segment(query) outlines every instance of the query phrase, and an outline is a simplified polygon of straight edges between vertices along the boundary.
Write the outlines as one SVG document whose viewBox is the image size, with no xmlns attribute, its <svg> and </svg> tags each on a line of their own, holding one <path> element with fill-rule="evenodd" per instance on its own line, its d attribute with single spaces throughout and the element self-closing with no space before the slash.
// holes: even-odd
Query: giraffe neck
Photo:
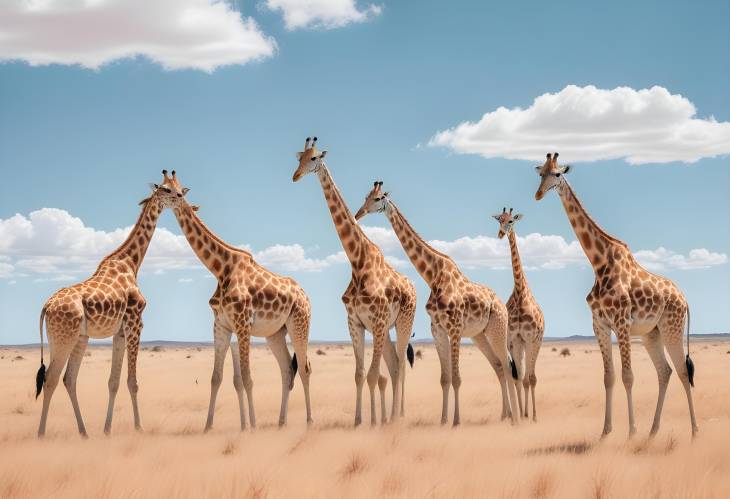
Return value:
<svg viewBox="0 0 730 499">
<path fill-rule="evenodd" d="M 423 240 L 410 224 L 393 202 L 389 200 L 385 208 L 385 213 L 391 224 L 408 257 L 424 280 L 432 287 L 437 282 L 444 267 L 453 265 L 452 259 L 436 250 Z"/>
<path fill-rule="evenodd" d="M 252 260 L 251 254 L 226 243 L 213 233 L 196 214 L 190 205 L 186 203 L 183 207 L 176 208 L 174 212 L 181 229 L 193 250 L 199 259 L 220 282 L 230 271 L 234 262 L 244 259 Z"/>
<path fill-rule="evenodd" d="M 362 267 L 368 252 L 374 245 L 365 235 L 344 201 L 340 192 L 335 184 L 327 167 L 323 163 L 317 172 L 331 216 L 345 252 L 354 269 Z"/>
<path fill-rule="evenodd" d="M 508 237 L 511 251 L 511 255 L 514 283 L 514 292 L 520 293 L 527 289 L 527 282 L 524 274 L 518 249 L 514 229 L 511 229 Z"/>
<path fill-rule="evenodd" d="M 611 236 L 602 229 L 588 213 L 567 181 L 563 180 L 558 189 L 561 201 L 578 240 L 595 271 L 607 263 L 608 250 L 612 248 L 621 247 L 629 253 L 627 245 L 618 239 Z"/>
<path fill-rule="evenodd" d="M 157 222 L 162 210 L 162 207 L 156 197 L 153 196 L 145 201 L 140 216 L 124 242 L 111 254 L 104 259 L 98 268 L 100 268 L 105 261 L 112 258 L 117 259 L 124 259 L 128 261 L 136 276 L 147 251 L 156 227 Z"/>
</svg>

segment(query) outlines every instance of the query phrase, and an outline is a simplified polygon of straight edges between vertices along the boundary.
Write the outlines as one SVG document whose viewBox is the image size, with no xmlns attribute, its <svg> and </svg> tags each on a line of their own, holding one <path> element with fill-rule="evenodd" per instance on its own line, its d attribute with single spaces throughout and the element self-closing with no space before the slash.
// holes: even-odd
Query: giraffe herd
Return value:
<svg viewBox="0 0 730 499">
<path fill-rule="evenodd" d="M 336 231 L 351 267 L 351 280 L 342 296 L 355 357 L 355 426 L 362 424 L 362 390 L 366 381 L 370 393 L 370 424 L 377 425 L 376 386 L 380 396 L 380 423 L 395 422 L 404 415 L 406 360 L 413 366 L 413 349 L 409 343 L 416 311 L 416 292 L 412 281 L 389 264 L 379 247 L 369 239 L 357 221 L 369 214 L 384 213 L 411 263 L 430 289 L 426 307 L 441 368 L 442 405 L 441 424 L 447 424 L 450 390 L 454 393 L 453 426 L 460 425 L 460 346 L 462 338 L 470 338 L 495 371 L 502 393 L 502 417 L 515 424 L 530 417 L 529 406 L 532 402 L 532 421 L 536 421 L 536 364 L 544 333 L 543 313 L 528 285 L 519 254 L 515 226 L 523 216 L 505 208 L 493 216 L 499 224 L 498 238 L 508 237 L 514 281 L 513 291 L 505 305 L 491 288 L 467 278 L 451 257 L 433 248 L 416 231 L 377 180 L 353 217 L 324 162 L 327 152 L 317 150 L 317 138 L 307 139 L 292 181 L 314 172 L 318 177 Z M 305 292 L 293 279 L 273 273 L 257 263 L 249 252 L 224 242 L 209 229 L 186 198 L 189 189 L 181 185 L 175 172 L 164 171 L 162 184 L 151 184 L 152 194 L 141 202 L 142 212 L 123 245 L 102 260 L 94 274 L 84 282 L 56 291 L 43 306 L 40 317 L 41 365 L 36 378 L 37 395 L 44 393 L 38 436 L 44 436 L 51 399 L 65 366 L 63 381 L 70 396 L 80 435 L 87 436 L 76 393 L 76 382 L 89 338 L 113 338 L 108 408 L 104 432 L 110 433 L 125 348 L 128 362 L 127 386 L 131 395 L 135 429 L 141 430 L 136 369 L 145 300 L 137 285 L 137 275 L 162 210 L 171 209 L 194 253 L 218 282 L 209 303 L 213 311 L 214 364 L 205 432 L 211 429 L 224 361 L 230 346 L 242 429 L 246 429 L 246 404 L 250 428 L 256 425 L 250 358 L 251 337 L 265 338 L 281 370 L 282 388 L 279 426 L 287 423 L 288 398 L 298 371 L 304 389 L 307 424 L 313 423 L 309 389 L 312 368 L 307 353 L 312 306 Z M 604 365 L 605 405 L 603 437 L 612 431 L 612 398 L 614 379 L 611 332 L 616 335 L 628 405 L 629 437 L 636 432 L 632 394 L 631 336 L 640 337 L 658 373 L 659 393 L 650 436 L 658 431 L 667 386 L 672 370 L 665 356 L 666 348 L 686 393 L 693 437 L 698 431 L 692 397 L 694 366 L 683 345 L 685 319 L 689 349 L 689 307 L 677 285 L 640 267 L 626 244 L 604 232 L 587 212 L 564 177 L 571 167 L 558 165 L 558 153 L 552 153 L 537 170 L 541 180 L 535 198 L 540 201 L 550 189 L 558 193 L 570 223 L 595 273 L 595 284 L 586 298 Z M 392 385 L 392 408 L 388 417 L 385 394 L 388 379 L 380 373 L 382 356 Z M 372 334 L 373 351 L 369 369 L 365 371 L 365 330 Z M 43 358 L 43 324 L 51 352 L 47 370 Z M 396 328 L 395 342 L 391 341 L 390 330 Z M 290 355 L 287 334 L 295 354 Z M 237 345 L 230 345 L 235 332 Z"/>
</svg>

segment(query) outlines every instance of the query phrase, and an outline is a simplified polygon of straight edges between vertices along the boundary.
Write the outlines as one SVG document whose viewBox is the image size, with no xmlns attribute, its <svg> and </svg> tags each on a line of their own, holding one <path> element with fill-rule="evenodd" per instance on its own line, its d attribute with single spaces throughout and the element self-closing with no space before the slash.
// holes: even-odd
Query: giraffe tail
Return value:
<svg viewBox="0 0 730 499">
<path fill-rule="evenodd" d="M 411 343 L 407 344 L 406 356 L 411 368 L 413 368 L 415 359 L 415 356 L 413 347 Z"/>
<path fill-rule="evenodd" d="M 290 385 L 290 390 L 294 389 L 293 388 L 294 382 L 294 376 L 296 375 L 298 368 L 298 362 L 296 354 L 294 352 L 291 363 L 292 377 L 292 381 Z"/>
<path fill-rule="evenodd" d="M 44 384 L 46 371 L 46 367 L 44 363 L 43 354 L 44 345 L 43 340 L 43 332 L 44 320 L 46 312 L 46 306 L 45 304 L 41 311 L 39 324 L 40 336 L 41 364 L 36 376 L 36 400 L 41 392 Z"/>
<path fill-rule="evenodd" d="M 694 388 L 694 381 L 695 367 L 689 353 L 690 339 L 690 310 L 688 306 L 687 311 L 687 343 L 686 366 L 687 372 L 690 385 Z"/>
<path fill-rule="evenodd" d="M 514 360 L 510 354 L 509 358 L 509 362 L 511 369 L 511 373 L 512 377 L 514 380 L 518 380 L 519 376 L 515 361 Z"/>
</svg>

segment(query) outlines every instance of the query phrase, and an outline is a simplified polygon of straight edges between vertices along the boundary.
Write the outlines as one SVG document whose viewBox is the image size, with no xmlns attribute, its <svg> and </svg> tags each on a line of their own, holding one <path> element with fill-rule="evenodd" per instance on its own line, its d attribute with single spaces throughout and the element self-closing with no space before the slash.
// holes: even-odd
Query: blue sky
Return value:
<svg viewBox="0 0 730 499">
<path fill-rule="evenodd" d="M 726 218 L 730 211 L 730 64 L 727 2 L 616 2 L 586 5 L 582 2 L 452 2 L 438 2 L 318 0 L 305 12 L 288 0 L 209 5 L 209 0 L 159 1 L 160 23 L 127 32 L 117 25 L 85 25 L 82 2 L 68 2 L 55 23 L 74 21 L 78 33 L 56 35 L 13 0 L 0 13 L 0 34 L 13 31 L 19 41 L 0 49 L 0 187 L 0 343 L 36 343 L 39 308 L 57 288 L 85 279 L 135 221 L 149 182 L 159 182 L 161 168 L 176 169 L 207 225 L 230 243 L 248 246 L 268 268 L 298 279 L 313 301 L 312 337 L 321 340 L 349 340 L 340 297 L 350 279 L 349 265 L 336 255 L 341 249 L 316 177 L 290 182 L 305 136 L 317 135 L 328 154 L 328 166 L 353 211 L 358 209 L 374 180 L 383 180 L 393 199 L 420 234 L 453 254 L 469 277 L 493 287 L 505 301 L 513 288 L 506 242 L 494 242 L 498 226 L 490 215 L 509 205 L 525 215 L 516 230 L 525 240 L 529 282 L 546 315 L 546 335 L 592 334 L 590 318 L 584 299 L 594 282 L 556 195 L 536 203 L 535 151 L 557 150 L 574 168 L 568 178 L 590 213 L 607 231 L 626 242 L 653 269 L 677 282 L 690 301 L 694 333 L 730 331 L 725 308 L 730 298 L 730 234 Z M 138 281 L 148 301 L 143 339 L 211 340 L 213 321 L 207 302 L 216 285 L 182 243 L 174 216 L 166 212 Z M 372 214 L 362 223 L 418 286 L 419 306 L 414 332 L 419 339 L 431 337 L 424 307 L 429 291 L 394 243 L 384 216 Z M 191 34 L 167 19 L 187 4 L 211 13 L 206 30 Z M 112 11 L 133 26 L 141 18 L 138 4 Z M 144 56 L 114 60 L 117 48 L 131 46 Z M 214 53 L 197 50 L 207 36 L 216 45 Z M 599 119 L 585 109 L 612 111 Z"/>
</svg>

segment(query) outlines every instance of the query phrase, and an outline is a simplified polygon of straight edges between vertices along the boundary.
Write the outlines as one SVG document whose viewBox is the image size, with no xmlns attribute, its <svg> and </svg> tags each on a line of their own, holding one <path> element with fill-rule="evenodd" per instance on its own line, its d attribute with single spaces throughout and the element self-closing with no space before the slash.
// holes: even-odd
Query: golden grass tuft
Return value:
<svg viewBox="0 0 730 499">
<path fill-rule="evenodd" d="M 554 478 L 546 471 L 542 471 L 533 480 L 530 487 L 530 497 L 537 499 L 544 499 L 551 496 L 554 489 Z"/>
<path fill-rule="evenodd" d="M 344 480 L 349 480 L 354 476 L 359 474 L 365 471 L 367 467 L 367 459 L 359 454 L 354 454 L 350 456 L 346 464 L 340 472 L 340 477 Z"/>
</svg>

